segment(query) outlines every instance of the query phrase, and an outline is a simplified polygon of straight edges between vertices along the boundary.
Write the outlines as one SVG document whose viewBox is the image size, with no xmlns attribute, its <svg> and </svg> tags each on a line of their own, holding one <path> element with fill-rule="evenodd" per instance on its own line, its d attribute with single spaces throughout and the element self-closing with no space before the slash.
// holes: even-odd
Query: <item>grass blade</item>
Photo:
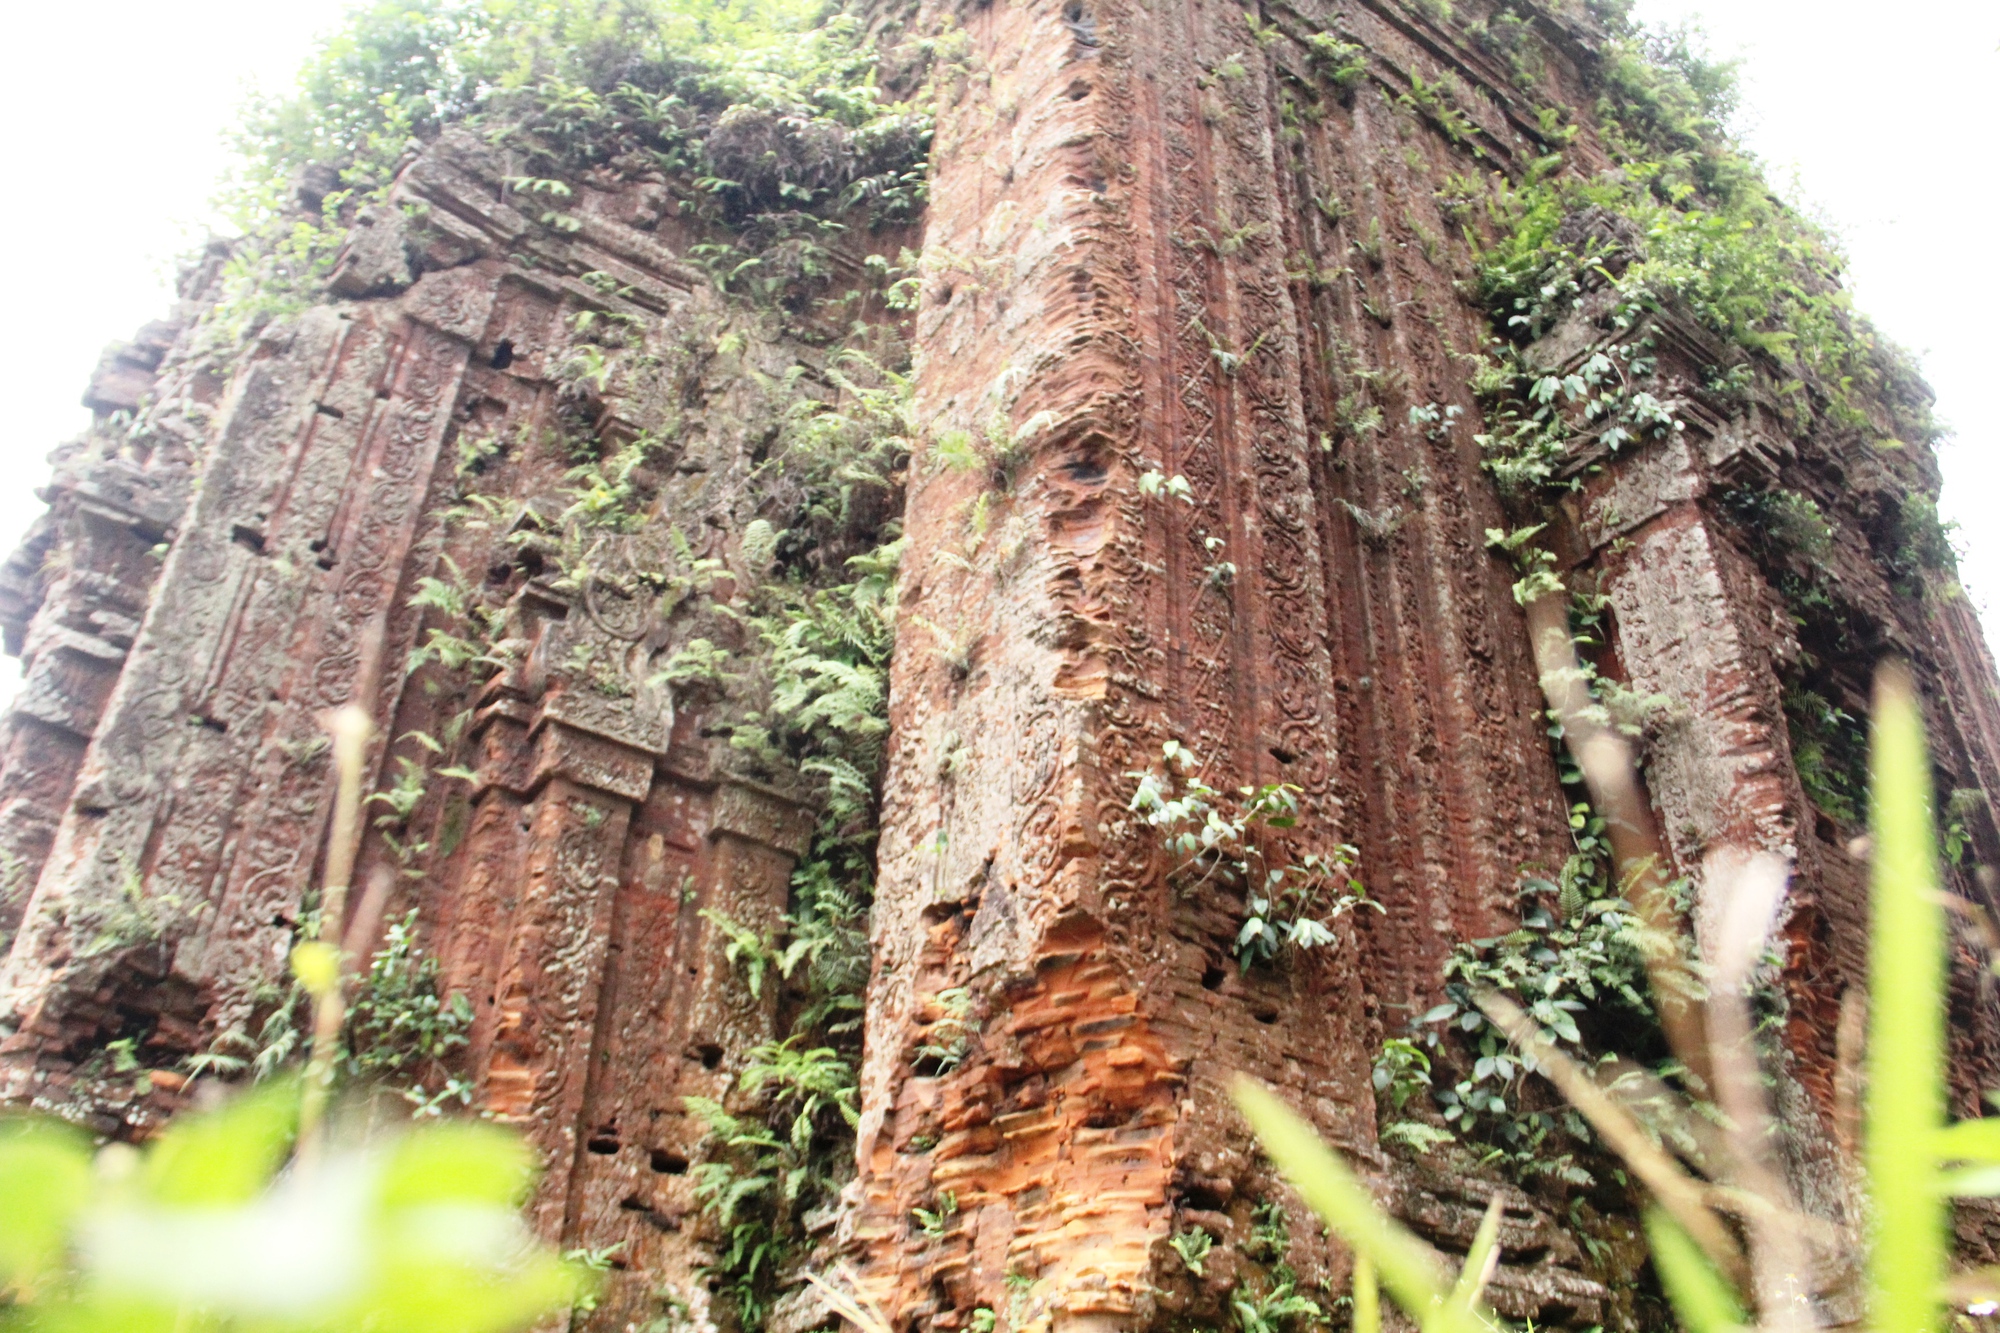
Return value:
<svg viewBox="0 0 2000 1333">
<path fill-rule="evenodd" d="M 1870 1265 L 1873 1327 L 1883 1333 L 1925 1333 L 1939 1326 L 1937 1294 L 1946 1270 L 1946 1216 L 1935 1159 L 1944 1119 L 1945 922 L 1939 896 L 1932 824 L 1931 782 L 1919 707 L 1907 668 L 1891 663 L 1877 672 L 1871 752 L 1872 907 L 1867 1112 L 1867 1163 L 1876 1218 Z"/>
<path fill-rule="evenodd" d="M 1382 1333 L 1379 1286 L 1374 1265 L 1366 1253 L 1357 1253 L 1353 1275 L 1353 1333 Z"/>
<path fill-rule="evenodd" d="M 1688 1333 L 1732 1333 L 1743 1326 L 1746 1318 L 1733 1288 L 1724 1280 L 1689 1236 L 1665 1211 L 1656 1206 L 1648 1209 L 1645 1221 L 1654 1264 L 1677 1316 Z"/>
<path fill-rule="evenodd" d="M 1381 1211 L 1370 1194 L 1308 1125 L 1265 1088 L 1243 1075 L 1234 1082 L 1235 1101 L 1280 1171 L 1321 1218 L 1373 1264 L 1396 1301 L 1421 1327 L 1468 1333 L 1472 1324 L 1443 1307 L 1439 1265 L 1434 1252 Z"/>
<path fill-rule="evenodd" d="M 1466 1316 L 1472 1315 L 1477 1308 L 1486 1285 L 1490 1281 L 1499 1261 L 1498 1231 L 1504 1208 L 1504 1198 L 1497 1190 L 1491 1197 L 1448 1303 L 1451 1307 Z"/>
</svg>

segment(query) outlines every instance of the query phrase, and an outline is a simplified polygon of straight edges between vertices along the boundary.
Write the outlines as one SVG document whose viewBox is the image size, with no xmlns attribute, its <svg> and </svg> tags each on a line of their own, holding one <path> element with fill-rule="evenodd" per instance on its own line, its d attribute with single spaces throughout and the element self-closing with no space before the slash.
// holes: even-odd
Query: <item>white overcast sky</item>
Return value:
<svg viewBox="0 0 2000 1333">
<path fill-rule="evenodd" d="M 344 6 L 337 0 L 74 0 L 13 8 L 7 26 L 14 57 L 0 86 L 0 123 L 8 127 L 0 245 L 11 314 L 0 320 L 0 400 L 7 408 L 0 444 L 0 545 L 9 549 L 36 512 L 48 449 L 86 424 L 78 399 L 101 348 L 167 310 L 172 258 L 205 231 L 206 202 L 229 159 L 221 135 L 250 86 L 281 87 Z M 1945 447 L 1945 514 L 1960 521 L 1964 580 L 1995 630 L 2000 623 L 2000 425 L 1982 400 L 2000 366 L 2000 268 L 1989 246 L 2000 211 L 2000 163 L 1992 129 L 2000 120 L 2000 10 L 1989 0 L 1908 0 L 1888 10 L 1856 0 L 1640 0 L 1641 17 L 1654 21 L 1701 20 L 1717 54 L 1743 56 L 1747 139 L 1792 193 L 1833 225 L 1845 244 L 1859 301 L 1893 337 L 1919 352 L 1956 440 Z M 13 662 L 0 662 L 0 695 L 12 692 Z"/>
</svg>

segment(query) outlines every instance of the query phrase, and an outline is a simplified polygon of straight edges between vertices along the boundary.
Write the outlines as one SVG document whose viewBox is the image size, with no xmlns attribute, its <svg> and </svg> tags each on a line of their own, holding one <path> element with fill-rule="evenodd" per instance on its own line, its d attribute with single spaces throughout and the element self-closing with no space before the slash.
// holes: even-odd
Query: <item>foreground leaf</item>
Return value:
<svg viewBox="0 0 2000 1333">
<path fill-rule="evenodd" d="M 1924 1333 L 1939 1326 L 1937 1293 L 1946 1271 L 1946 1205 L 1938 1183 L 1936 1151 L 1944 1120 L 1945 928 L 1933 839 L 1930 773 L 1919 707 L 1907 669 L 1893 664 L 1878 671 L 1871 746 L 1872 900 L 1867 1157 L 1875 1223 L 1869 1270 L 1873 1291 L 1872 1324 L 1884 1333 Z"/>
</svg>

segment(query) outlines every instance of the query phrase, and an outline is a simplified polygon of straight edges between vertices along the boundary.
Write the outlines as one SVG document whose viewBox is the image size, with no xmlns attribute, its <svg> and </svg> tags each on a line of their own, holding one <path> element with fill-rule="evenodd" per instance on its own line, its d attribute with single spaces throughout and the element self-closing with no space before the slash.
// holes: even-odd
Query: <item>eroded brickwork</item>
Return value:
<svg viewBox="0 0 2000 1333">
<path fill-rule="evenodd" d="M 1532 105 L 1496 55 L 1414 7 L 1276 8 L 1111 2 L 982 7 L 961 15 L 972 47 L 962 93 L 940 122 L 925 301 L 916 326 L 920 418 L 930 440 L 1003 422 L 1022 458 L 995 478 L 914 462 L 903 590 L 907 650 L 898 656 L 854 1237 L 882 1307 L 948 1328 L 982 1305 L 1021 1327 L 1128 1327 L 1221 1315 L 1233 1268 L 1195 1278 L 1164 1241 L 1197 1225 L 1242 1252 L 1257 1203 L 1283 1194 L 1246 1149 L 1225 1096 L 1228 1075 L 1244 1070 L 1283 1090 L 1334 1142 L 1372 1167 L 1411 1223 L 1447 1250 L 1465 1247 L 1492 1181 L 1440 1179 L 1378 1152 L 1368 1069 L 1375 1049 L 1435 1000 L 1444 953 L 1508 920 L 1521 874 L 1562 864 L 1566 822 L 1510 568 L 1485 547 L 1508 516 L 1481 466 L 1465 365 L 1488 335 L 1462 281 L 1471 261 L 1449 197 L 1453 172 L 1518 171 L 1549 146 Z M 1582 486 L 1549 533 L 1570 584 L 1609 594 L 1605 673 L 1669 702 L 1649 725 L 1647 778 L 1681 873 L 1718 845 L 1774 849 L 1798 863 L 1789 972 L 1797 1082 L 1784 1094 L 1799 1188 L 1825 1216 L 1853 1216 L 1831 1129 L 1833 1033 L 1864 935 L 1852 828 L 1817 832 L 1791 763 L 1782 696 L 1800 653 L 1784 605 L 1718 502 L 1726 488 L 1870 466 L 1869 444 L 1785 437 L 1765 399 L 1725 403 L 1702 387 L 1722 349 L 1678 315 L 1620 331 L 1589 305 L 1527 354 L 1548 372 L 1567 373 L 1612 341 L 1655 338 L 1682 431 L 1622 455 L 1583 437 L 1563 466 Z M 1351 841 L 1384 912 L 1348 922 L 1336 951 L 1274 974 L 1237 966 L 1241 892 L 1176 893 L 1157 837 L 1126 806 L 1168 740 L 1191 745 L 1216 787 L 1286 781 L 1303 791 L 1297 851 Z M 1945 737 L 1990 711 L 1994 677 L 1959 605 L 1928 614 L 1889 597 L 1879 559 L 1830 495 L 1841 568 L 1883 644 L 1918 658 L 1967 713 L 1940 733 L 1949 766 L 1990 763 Z M 1531 1239 L 1559 1228 L 1521 1196 L 1495 1301 L 1537 1321 L 1603 1318 L 1617 1265 Z M 1583 89 L 1597 36 L 1586 19 L 1539 18 L 1546 88 Z M 957 987 L 973 993 L 982 1035 L 956 1069 L 923 1060 Z M 1364 50 L 1366 75 L 1341 94 L 1313 66 L 1317 32 Z M 1341 1258 L 1295 1237 L 1290 1258 L 1302 1274 L 1340 1273 Z M 1385 421 L 1358 432 L 1341 397 L 1365 382 Z M 1448 84 L 1466 121 L 1445 125 L 1411 92 Z M 1187 479 L 1190 502 L 1141 494 L 1145 472 Z M 1456 407 L 1469 424 L 1428 430 L 1410 411 Z M 959 1213 L 941 1232 L 917 1223 L 948 1197 Z M 1877 486 L 1909 486 L 1910 475 L 1872 462 Z M 1599 152 L 1586 133 L 1569 150 L 1587 168 Z M 1865 665 L 1846 706 L 1864 712 Z"/>
<path fill-rule="evenodd" d="M 51 513 L 8 569 L 10 646 L 28 662 L 29 685 L 9 716 L 0 810 L 18 932 L 5 970 L 4 1097 L 76 1115 L 106 1132 L 139 1133 L 179 1107 L 181 1058 L 206 1050 L 252 1054 L 286 988 L 285 960 L 324 854 L 332 781 L 322 715 L 359 696 L 378 720 L 369 789 L 390 791 L 408 764 L 431 772 L 413 806 L 374 814 L 355 882 L 389 886 L 387 916 L 417 909 L 445 991 L 471 999 L 470 1045 L 458 1059 L 480 1109 L 525 1131 L 546 1156 L 536 1223 L 566 1243 L 616 1251 L 644 1280 L 612 1288 L 603 1319 L 654 1318 L 657 1288 L 695 1293 L 691 1162 L 704 1129 L 685 1112 L 685 1095 L 725 1098 L 746 1051 L 773 1035 L 774 989 L 751 996 L 703 910 L 770 933 L 815 818 L 802 793 L 704 732 L 704 706 L 659 681 L 660 666 L 694 633 L 659 582 L 700 559 L 741 572 L 734 543 L 758 502 L 744 482 L 786 402 L 759 387 L 820 366 L 824 342 L 746 322 L 726 363 L 714 351 L 734 316 L 704 279 L 675 258 L 657 181 L 607 168 L 579 185 L 574 236 L 535 229 L 505 201 L 503 163 L 472 136 L 450 133 L 405 170 L 392 209 L 360 228 L 330 282 L 335 299 L 273 322 L 228 366 L 188 331 L 215 264 L 187 278 L 188 316 L 108 358 L 90 392 L 100 425 L 60 457 Z M 677 431 L 633 483 L 658 521 L 637 532 L 564 527 L 579 437 L 601 452 L 672 420 Z M 595 395 L 562 373 L 580 310 L 623 318 L 648 368 Z M 455 583 L 497 628 L 483 648 L 503 665 L 480 683 L 419 652 L 436 631 L 469 632 L 416 594 L 429 578 Z M 100 1053 L 125 1038 L 158 1076 L 142 1098 Z"/>
<path fill-rule="evenodd" d="M 1537 1322 L 1618 1322 L 1642 1253 L 1614 1223 L 1588 1255 L 1544 1198 L 1379 1145 L 1373 1056 L 1434 1001 L 1451 947 L 1507 928 L 1524 872 L 1553 873 L 1570 850 L 1570 818 L 1510 567 L 1486 541 L 1513 518 L 1483 467 L 1467 365 L 1489 336 L 1457 193 L 1466 177 L 1519 177 L 1553 146 L 1537 98 L 1577 109 L 1576 170 L 1609 166 L 1587 116 L 1597 32 L 1588 19 L 1536 9 L 1537 92 L 1458 22 L 1384 0 L 1247 10 L 1218 0 L 1030 0 L 925 11 L 918 29 L 946 35 L 914 343 L 914 410 L 854 1182 L 812 1236 L 900 1326 L 1125 1329 L 1228 1319 L 1264 1205 L 1288 1198 L 1228 1105 L 1229 1078 L 1247 1071 L 1301 1107 L 1422 1235 L 1462 1253 L 1494 1192 L 1507 1198 L 1495 1305 Z M 107 357 L 89 393 L 99 423 L 58 457 L 48 516 L 0 576 L 0 618 L 29 683 L 0 728 L 0 929 L 16 932 L 0 981 L 0 1095 L 141 1135 L 184 1101 L 181 1059 L 265 1029 L 330 836 L 323 712 L 358 696 L 377 720 L 371 791 L 430 770 L 407 804 L 374 807 L 356 883 L 388 886 L 386 915 L 416 908 L 445 989 L 472 1002 L 461 1072 L 478 1107 L 527 1132 L 546 1159 L 535 1221 L 567 1245 L 625 1247 L 597 1326 L 645 1325 L 668 1288 L 708 1319 L 692 1174 L 704 1129 L 683 1098 L 727 1100 L 749 1050 L 778 1033 L 777 988 L 750 989 L 716 918 L 774 935 L 816 816 L 810 787 L 758 766 L 716 734 L 731 699 L 662 684 L 661 665 L 694 637 L 724 632 L 663 593 L 699 562 L 727 590 L 760 577 L 741 549 L 787 383 L 824 383 L 829 331 L 747 314 L 695 268 L 658 176 L 618 162 L 580 174 L 563 230 L 520 212 L 499 150 L 452 129 L 405 164 L 394 202 L 360 219 L 324 299 L 269 323 L 231 360 L 200 336 L 223 253 L 190 270 L 177 315 Z M 1824 1217 L 1853 1215 L 1831 1071 L 1842 999 L 1864 975 L 1866 876 L 1847 825 L 1802 783 L 1786 714 L 1803 688 L 1860 717 L 1873 661 L 1896 651 L 1925 681 L 1943 786 L 1980 796 L 2000 781 L 1995 669 L 1966 603 L 1899 590 L 1888 548 L 1903 495 L 1935 482 L 1930 457 L 1827 426 L 1789 435 L 1768 374 L 1737 398 L 1707 386 L 1723 349 L 1680 311 L 1614 332 L 1600 296 L 1526 351 L 1539 370 L 1567 374 L 1612 341 L 1651 337 L 1678 431 L 1622 453 L 1580 434 L 1546 539 L 1566 580 L 1608 596 L 1600 671 L 1664 702 L 1645 722 L 1646 784 L 1679 873 L 1722 845 L 1775 850 L 1796 863 L 1784 966 L 1788 1154 L 1801 1195 Z M 1214 786 L 1293 783 L 1303 808 L 1279 852 L 1349 845 L 1379 911 L 1341 918 L 1336 943 L 1273 968 L 1240 966 L 1241 886 L 1182 887 L 1130 799 L 1169 741 L 1190 747 Z M 1724 503 L 1735 489 L 1781 485 L 1816 498 L 1828 521 L 1826 616 L 1809 622 L 1785 598 L 1786 567 Z M 594 530 L 567 519 L 578 438 L 605 450 L 645 433 L 665 443 L 636 480 L 643 522 Z M 1955 997 L 1961 1099 L 2000 1078 L 1991 982 L 1968 964 Z M 474 677 L 437 658 L 436 633 L 462 630 L 425 584 L 447 582 L 486 616 L 493 670 Z M 583 311 L 613 315 L 640 356 L 612 390 L 578 371 Z M 1294 1210 L 1287 1257 L 1302 1279 L 1340 1289 L 1348 1261 Z M 2000 860 L 1984 798 L 1960 804 L 1969 865 Z M 876 235 L 832 253 L 839 286 L 901 240 Z M 1362 53 L 1358 78 L 1329 81 L 1314 52 L 1327 33 Z M 1197 1226 L 1222 1243 L 1197 1275 L 1169 1242 Z M 139 1089 L 103 1053 L 128 1038 L 156 1073 Z M 1964 872 L 1957 889 L 1990 909 L 1994 887 Z M 780 1323 L 805 1329 L 823 1312 L 804 1299 Z M 1696 889 L 1697 934 L 1723 906 Z"/>
</svg>

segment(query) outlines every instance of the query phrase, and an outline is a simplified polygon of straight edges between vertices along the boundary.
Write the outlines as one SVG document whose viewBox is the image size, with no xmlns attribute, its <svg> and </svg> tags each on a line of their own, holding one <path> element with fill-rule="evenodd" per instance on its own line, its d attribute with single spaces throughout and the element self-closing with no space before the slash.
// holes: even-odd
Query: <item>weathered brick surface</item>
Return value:
<svg viewBox="0 0 2000 1333">
<path fill-rule="evenodd" d="M 0 1096 L 88 1118 L 105 1130 L 138 1133 L 178 1106 L 179 1075 L 142 1098 L 97 1055 L 110 1040 L 135 1037 L 142 1062 L 165 1070 L 232 1030 L 255 1036 L 285 984 L 285 956 L 323 859 L 332 782 L 320 717 L 359 692 L 379 722 L 369 782 L 388 789 L 401 759 L 473 768 L 473 782 L 435 776 L 408 822 L 378 820 L 360 847 L 357 885 L 391 878 L 390 914 L 418 907 L 445 986 L 472 999 L 475 1025 L 463 1063 L 483 1110 L 526 1131 L 547 1160 L 534 1216 L 550 1237 L 620 1252 L 646 1279 L 612 1290 L 606 1326 L 658 1314 L 649 1292 L 668 1282 L 695 1293 L 690 1162 L 700 1135 L 681 1098 L 725 1095 L 747 1049 L 772 1035 L 772 993 L 752 999 L 701 909 L 771 931 L 814 820 L 798 792 L 746 767 L 654 678 L 689 630 L 657 614 L 643 575 L 671 573 L 670 524 L 694 537 L 694 556 L 732 559 L 753 455 L 779 409 L 753 378 L 818 365 L 821 345 L 751 326 L 734 364 L 711 364 L 731 312 L 658 233 L 657 183 L 604 172 L 580 185 L 575 238 L 534 231 L 500 199 L 501 165 L 474 137 L 450 134 L 408 168 L 398 198 L 429 207 L 421 235 L 390 212 L 360 231 L 331 284 L 337 299 L 268 325 L 232 368 L 176 327 L 109 356 L 90 394 L 101 425 L 60 457 L 49 516 L 5 573 L 8 644 L 27 660 L 29 683 L 6 721 L 0 824 L 13 894 L 0 928 L 20 927 L 6 965 Z M 593 437 L 618 443 L 673 418 L 683 426 L 652 485 L 657 523 L 640 534 L 598 534 L 583 589 L 553 583 L 566 458 L 558 417 L 581 412 Z M 455 571 L 504 619 L 505 669 L 474 691 L 463 674 L 405 665 L 431 628 L 466 629 L 409 604 L 419 579 Z M 558 380 L 574 313 L 587 308 L 637 318 L 656 369 L 579 408 Z M 514 501 L 512 531 L 446 516 L 466 489 Z M 482 437 L 508 443 L 475 479 L 460 470 L 460 447 Z M 190 277 L 184 325 L 212 295 L 213 264 Z M 432 759 L 410 732 L 463 737 L 456 754 Z M 616 274 L 621 294 L 606 299 L 581 274 Z M 683 414 L 700 400 L 717 408 L 699 424 Z"/>
<path fill-rule="evenodd" d="M 907 650 L 897 657 L 854 1239 L 883 1308 L 949 1327 L 983 1304 L 1019 1327 L 1129 1327 L 1204 1308 L 1228 1273 L 1194 1285 L 1161 1241 L 1192 1224 L 1241 1242 L 1251 1202 L 1279 1191 L 1246 1150 L 1223 1090 L 1232 1071 L 1266 1079 L 1375 1170 L 1412 1220 L 1446 1248 L 1465 1246 L 1489 1184 L 1418 1177 L 1376 1153 L 1368 1066 L 1378 1043 L 1435 1000 L 1441 957 L 1455 941 L 1498 933 L 1522 867 L 1559 867 L 1568 838 L 1511 570 L 1484 549 L 1485 529 L 1507 525 L 1466 426 L 1430 434 L 1403 424 L 1410 407 L 1453 406 L 1478 419 L 1458 359 L 1481 346 L 1485 323 L 1454 284 L 1469 258 L 1438 196 L 1449 171 L 1518 167 L 1539 152 L 1532 104 L 1463 34 L 1392 4 L 1263 12 L 1260 35 L 1233 5 L 1108 3 L 997 5 L 963 15 L 972 50 L 962 94 L 943 113 L 926 241 L 929 279 L 916 331 L 920 417 L 928 437 L 981 430 L 995 413 L 1028 442 L 983 536 L 967 520 L 990 479 L 914 462 L 903 595 Z M 1844 834 L 1813 834 L 1783 725 L 1782 673 L 1799 660 L 1782 605 L 1714 502 L 1724 484 L 1839 472 L 1850 443 L 1782 438 L 1768 409 L 1718 407 L 1701 387 L 1717 348 L 1678 317 L 1659 317 L 1664 380 L 1690 425 L 1681 436 L 1615 458 L 1584 444 L 1570 465 L 1587 483 L 1551 533 L 1572 583 L 1609 592 L 1614 629 L 1605 669 L 1673 705 L 1648 738 L 1650 792 L 1683 872 L 1720 844 L 1770 848 L 1798 861 L 1790 969 L 1797 1086 L 1785 1094 L 1799 1185 L 1817 1210 L 1853 1216 L 1830 1126 L 1833 1026 L 1864 935 Z M 1384 916 L 1361 915 L 1328 960 L 1242 976 L 1230 954 L 1241 898 L 1172 892 L 1154 835 L 1125 810 L 1135 782 L 1169 738 L 1192 746 L 1216 786 L 1286 780 L 1303 788 L 1299 849 L 1352 841 Z M 1883 639 L 1953 684 L 1943 763 L 1985 771 L 1994 677 L 1961 606 L 1927 614 L 1892 598 L 1864 540 L 1843 528 L 1841 572 Z M 1495 1299 L 1519 1316 L 1600 1318 L 1603 1296 L 1574 1252 L 1522 1243 L 1537 1264 L 1504 1274 Z M 939 1074 L 917 1056 L 956 987 L 974 992 L 982 1035 L 958 1068 Z M 1369 74 L 1349 98 L 1316 91 L 1303 43 L 1321 29 L 1365 47 Z M 1339 428 L 1332 369 L 1375 371 L 1387 427 L 1354 439 Z M 1457 142 L 1395 99 L 1417 80 L 1457 79 L 1474 131 Z M 1547 21 L 1553 86 L 1577 89 L 1589 26 Z M 1612 335 L 1579 318 L 1533 352 L 1550 369 L 1575 366 Z M 1189 480 L 1193 505 L 1140 496 L 1147 470 Z M 916 1225 L 949 1192 L 960 1212 L 940 1237 Z M 1872 648 L 1848 668 L 1860 714 Z M 1340 1261 L 1295 1241 L 1303 1272 Z"/>
<path fill-rule="evenodd" d="M 1391 0 L 1246 13 L 1218 0 L 1028 0 L 953 11 L 968 48 L 945 69 L 914 344 L 919 446 L 910 469 L 855 1180 L 833 1238 L 898 1323 L 961 1328 L 984 1306 L 1017 1328 L 1123 1328 L 1218 1317 L 1241 1264 L 1224 1249 L 1196 1282 L 1166 1243 L 1193 1225 L 1241 1248 L 1255 1203 L 1284 1196 L 1227 1105 L 1228 1078 L 1248 1071 L 1304 1109 L 1427 1238 L 1462 1251 L 1491 1192 L 1509 1196 L 1495 1303 L 1517 1317 L 1598 1323 L 1609 1295 L 1557 1219 L 1523 1193 L 1384 1154 L 1368 1074 L 1378 1045 L 1434 1001 L 1448 950 L 1505 928 L 1523 868 L 1555 869 L 1569 850 L 1568 818 L 1511 570 L 1484 541 L 1508 517 L 1481 466 L 1463 360 L 1488 333 L 1460 286 L 1471 256 L 1439 196 L 1455 172 L 1516 172 L 1542 152 L 1534 106 L 1492 53 Z M 759 384 L 821 369 L 824 340 L 742 319 L 688 264 L 655 180 L 602 168 L 578 181 L 575 234 L 551 234 L 508 204 L 501 163 L 471 135 L 451 130 L 407 166 L 398 196 L 429 211 L 366 218 L 318 305 L 270 324 L 228 365 L 189 330 L 214 293 L 217 254 L 190 273 L 176 317 L 108 355 L 88 395 L 99 425 L 58 455 L 49 515 L 0 574 L 0 622 L 29 682 L 0 729 L 0 930 L 17 931 L 0 978 L 0 1094 L 140 1134 L 181 1104 L 174 1061 L 264 1021 L 330 834 L 321 713 L 359 692 L 381 726 L 370 777 L 386 789 L 423 734 L 452 736 L 475 781 L 435 778 L 409 818 L 370 829 L 356 882 L 388 876 L 475 1017 L 464 1067 L 482 1108 L 531 1135 L 548 1164 L 536 1222 L 570 1245 L 626 1244 L 602 1326 L 645 1321 L 654 1284 L 697 1295 L 690 1096 L 724 1097 L 747 1049 L 774 1033 L 775 995 L 751 996 L 702 908 L 772 930 L 813 820 L 799 789 L 745 767 L 655 675 L 690 632 L 645 580 L 675 570 L 674 529 L 737 576 L 735 537 L 756 513 L 744 487 L 778 410 Z M 1860 714 L 1874 658 L 1899 651 L 1919 667 L 1944 784 L 1990 792 L 2000 780 L 1995 668 L 1966 605 L 1899 595 L 1869 525 L 1934 466 L 1827 430 L 1790 439 L 1767 401 L 1732 407 L 1702 388 L 1714 341 L 1676 314 L 1651 326 L 1683 433 L 1613 457 L 1583 443 L 1549 537 L 1567 577 L 1610 594 L 1605 671 L 1672 702 L 1646 736 L 1648 790 L 1679 871 L 1724 843 L 1780 851 L 1798 865 L 1786 933 L 1789 1150 L 1804 1198 L 1827 1217 L 1853 1208 L 1831 1110 L 1837 1014 L 1865 968 L 1865 875 L 1842 826 L 1806 799 L 1785 725 L 1784 690 L 1808 660 L 1835 704 Z M 1344 918 L 1337 945 L 1280 968 L 1239 968 L 1240 891 L 1173 891 L 1156 835 L 1127 810 L 1135 780 L 1173 739 L 1194 749 L 1215 786 L 1287 781 L 1302 792 L 1294 852 L 1351 842 L 1380 913 Z M 1836 529 L 1827 563 L 1852 635 L 1838 657 L 1809 646 L 1720 493 L 1748 478 L 1817 494 Z M 568 425 L 609 441 L 671 431 L 641 530 L 598 540 L 581 587 L 554 577 Z M 410 597 L 455 566 L 503 617 L 504 666 L 480 685 L 409 657 L 442 622 Z M 593 396 L 561 382 L 582 308 L 631 315 L 657 366 Z M 1961 1101 L 2000 1078 L 2000 1014 L 1968 951 L 1954 1003 Z M 1573 161 L 1603 167 L 1586 115 L 1588 24 L 1545 16 L 1546 88 L 1583 114 Z M 1366 49 L 1367 75 L 1346 95 L 1317 82 L 1304 43 L 1326 29 Z M 1572 368 L 1608 337 L 1590 306 L 1532 350 L 1546 369 Z M 1399 95 L 1450 76 L 1471 129 L 1447 134 Z M 1335 371 L 1372 378 L 1382 429 L 1343 431 Z M 445 519 L 465 488 L 529 505 L 505 529 Z M 1295 1223 L 1291 1260 L 1306 1278 L 1341 1279 L 1345 1258 Z M 941 466 L 935 445 L 955 433 L 1008 443 L 989 469 Z M 124 1036 L 163 1074 L 142 1096 L 100 1054 Z M 956 1067 L 922 1051 L 948 1034 L 963 990 L 976 1034 Z M 1187 478 L 1192 503 L 1140 493 L 1146 471 Z M 1972 861 L 2000 862 L 1991 817 L 1971 814 Z M 487 437 L 510 443 L 469 483 L 460 450 Z M 1463 421 L 1431 433 L 1407 422 L 1424 405 L 1460 407 Z M 1991 908 L 1993 887 L 1963 874 L 1959 891 Z"/>
</svg>

